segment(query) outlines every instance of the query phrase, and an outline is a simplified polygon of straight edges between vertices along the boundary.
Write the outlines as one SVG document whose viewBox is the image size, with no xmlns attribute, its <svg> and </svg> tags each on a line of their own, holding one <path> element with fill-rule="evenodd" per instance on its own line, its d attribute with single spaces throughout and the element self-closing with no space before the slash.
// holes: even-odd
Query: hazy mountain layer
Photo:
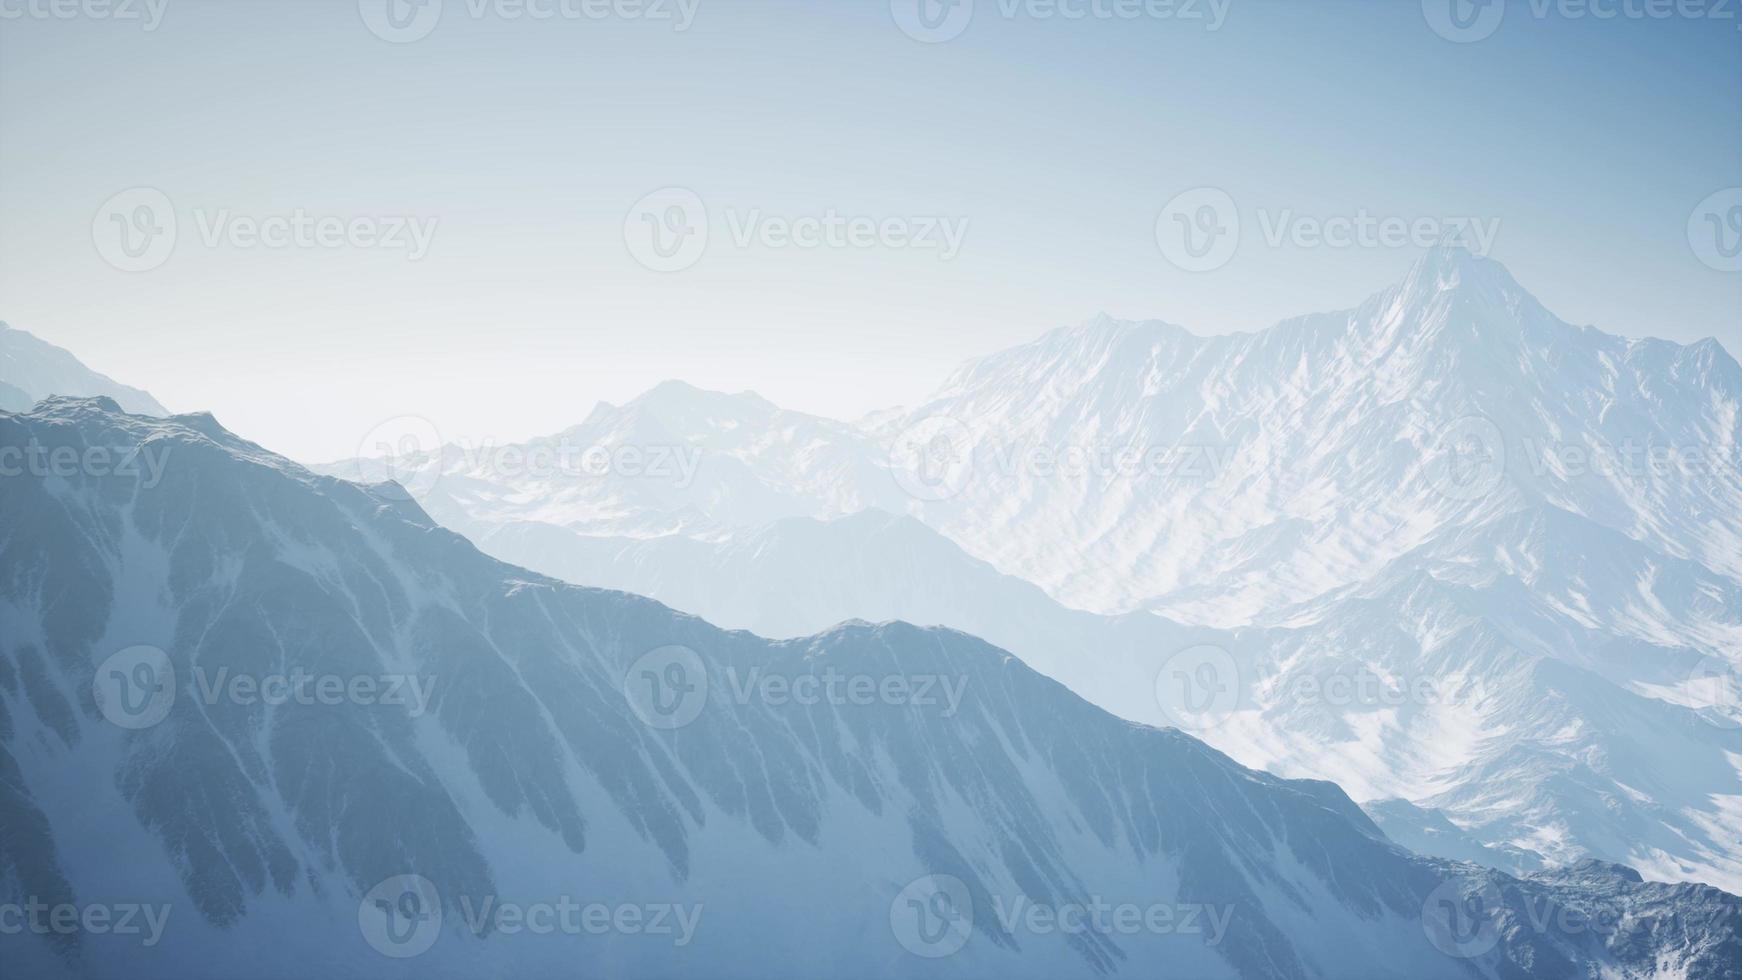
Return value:
<svg viewBox="0 0 1742 980">
<path fill-rule="evenodd" d="M 27 332 L 0 322 L 0 411 L 25 412 L 38 401 L 50 395 L 99 396 L 113 398 L 125 411 L 150 415 L 168 415 L 167 411 L 146 392 L 119 383 L 88 368 L 68 351 L 45 342 Z"/>
<path fill-rule="evenodd" d="M 1286 775 L 1333 779 L 1363 801 L 1400 797 L 1448 816 L 1457 830 L 1521 868 L 1590 854 L 1635 865 L 1651 877 L 1742 886 L 1742 562 L 1742 369 L 1714 342 L 1629 341 L 1559 321 L 1493 262 L 1437 248 L 1398 283 L 1349 311 L 1303 317 L 1255 334 L 1200 338 L 1174 326 L 1100 319 L 966 365 L 921 407 L 851 426 L 780 411 L 751 396 L 722 396 L 670 384 L 621 408 L 605 406 L 566 437 L 601 463 L 530 480 L 497 451 L 399 457 L 391 468 L 443 519 L 497 555 L 576 582 L 632 588 L 731 625 L 796 636 L 853 616 L 946 624 L 985 636 L 1104 707 L 1138 721 L 1173 719 L 1156 696 L 1157 673 L 1191 643 L 1221 646 L 1232 700 L 1192 729 L 1241 761 Z M 667 472 L 619 466 L 623 446 L 690 456 Z"/>
</svg>

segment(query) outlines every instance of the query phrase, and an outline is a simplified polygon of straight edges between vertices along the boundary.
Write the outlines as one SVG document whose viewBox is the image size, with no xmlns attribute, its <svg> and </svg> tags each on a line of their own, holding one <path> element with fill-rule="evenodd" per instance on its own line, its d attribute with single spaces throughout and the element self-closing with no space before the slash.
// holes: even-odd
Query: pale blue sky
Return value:
<svg viewBox="0 0 1742 980">
<path fill-rule="evenodd" d="M 167 2 L 160 25 L 93 19 L 0 19 L 0 315 L 181 410 L 210 409 L 237 432 L 306 459 L 348 456 L 374 424 L 402 412 L 428 415 L 448 438 L 515 438 L 564 428 L 602 399 L 622 401 L 668 376 L 726 390 L 753 389 L 786 406 L 844 417 L 922 396 L 958 362 L 1098 313 L 1168 319 L 1200 332 L 1259 329 L 1289 315 L 1351 305 L 1403 272 L 1416 248 L 1271 246 L 1263 228 L 1281 216 L 1472 217 L 1499 225 L 1492 252 L 1562 317 L 1618 333 L 1691 341 L 1711 334 L 1742 351 L 1742 275 L 1703 265 L 1688 241 L 1689 215 L 1713 192 L 1742 185 L 1742 33 L 1737 19 L 1599 20 L 1513 1 L 1491 38 L 1456 44 L 1433 32 L 1418 0 L 1313 3 L 1230 0 L 1222 27 L 1176 18 L 1066 20 L 1007 0 L 979 0 L 964 32 L 946 43 L 922 44 L 899 30 L 890 3 L 700 1 L 688 31 L 644 18 L 518 20 L 486 0 L 447 0 L 432 32 L 414 43 L 390 44 L 368 31 L 356 0 Z M 322 217 L 406 216 L 436 223 L 426 256 L 410 262 L 405 249 L 208 247 L 199 224 L 294 213 Z M 967 219 L 958 255 L 912 248 L 738 247 L 730 221 L 825 214 L 878 219 Z M 1182 272 L 1156 246 L 1156 216 L 1175 194 L 1206 185 L 1226 190 L 1242 215 L 1240 250 L 1213 272 Z M 667 185 L 694 190 L 710 214 L 707 251 L 682 272 L 649 272 L 625 247 L 624 220 L 637 199 Z M 179 221 L 174 253 L 152 271 L 123 272 L 105 262 L 92 221 L 113 194 L 137 186 L 163 191 Z"/>
</svg>

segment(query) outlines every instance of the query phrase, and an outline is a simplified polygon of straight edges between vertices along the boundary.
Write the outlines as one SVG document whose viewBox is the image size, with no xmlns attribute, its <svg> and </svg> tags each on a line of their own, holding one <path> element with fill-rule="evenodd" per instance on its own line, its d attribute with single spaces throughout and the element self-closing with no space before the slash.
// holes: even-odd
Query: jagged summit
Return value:
<svg viewBox="0 0 1742 980">
<path fill-rule="evenodd" d="M 136 413 L 125 413 L 121 406 L 112 398 L 100 395 L 90 396 L 62 395 L 54 394 L 40 399 L 30 410 L 30 414 L 52 415 L 61 414 L 77 414 L 85 412 L 93 412 L 113 414 L 138 414 Z"/>
<path fill-rule="evenodd" d="M 1529 335 L 1544 344 L 1562 332 L 1574 330 L 1547 311 L 1499 261 L 1478 255 L 1455 241 L 1428 248 L 1401 278 L 1372 294 L 1355 307 L 1290 318 L 1262 330 L 1200 335 L 1189 328 L 1160 319 L 1128 320 L 1102 312 L 1079 323 L 1056 327 L 1031 342 L 966 362 L 938 389 L 939 396 L 971 386 L 974 380 L 1017 366 L 1028 374 L 1042 368 L 1072 376 L 1102 365 L 1138 370 L 1149 361 L 1214 354 L 1235 345 L 1296 353 L 1309 352 L 1315 344 L 1361 344 L 1375 351 L 1395 348 L 1409 337 L 1503 335 L 1513 342 Z"/>
<path fill-rule="evenodd" d="M 642 394 L 631 400 L 627 405 L 672 406 L 718 403 L 733 403 L 772 407 L 772 403 L 752 391 L 726 392 L 713 389 L 703 388 L 681 379 L 670 379 L 660 382 Z"/>
<path fill-rule="evenodd" d="M 1031 349 L 1045 350 L 1054 356 L 1093 357 L 1111 349 L 1132 350 L 1155 344 L 1196 344 L 1205 339 L 1186 327 L 1160 319 L 1133 320 L 1116 317 L 1104 311 L 1081 321 L 1052 328 L 1031 342 L 971 361 L 963 365 L 963 369 Z"/>
<path fill-rule="evenodd" d="M 1408 279 L 1427 273 L 1442 277 L 1470 275 L 1503 277 L 1510 282 L 1512 276 L 1502 263 L 1486 256 L 1476 254 L 1463 244 L 1454 241 L 1436 245 L 1426 250 L 1413 265 Z"/>
<path fill-rule="evenodd" d="M 680 379 L 667 379 L 622 404 L 600 401 L 576 429 L 615 424 L 649 424 L 682 428 L 693 425 L 721 425 L 730 426 L 762 421 L 784 410 L 753 391 L 731 393 L 701 387 Z"/>
<path fill-rule="evenodd" d="M 1496 260 L 1474 254 L 1462 245 L 1437 245 L 1423 254 L 1400 281 L 1381 293 L 1418 320 L 1417 326 L 1431 326 L 1436 316 L 1461 319 L 1473 324 L 1547 317 L 1553 319 L 1515 279 L 1504 265 Z"/>
</svg>

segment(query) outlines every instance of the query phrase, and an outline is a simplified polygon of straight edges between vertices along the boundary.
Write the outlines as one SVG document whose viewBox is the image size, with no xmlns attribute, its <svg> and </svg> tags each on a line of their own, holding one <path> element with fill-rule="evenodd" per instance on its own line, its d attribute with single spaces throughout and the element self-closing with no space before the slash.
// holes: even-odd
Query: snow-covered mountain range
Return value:
<svg viewBox="0 0 1742 980">
<path fill-rule="evenodd" d="M 1417 856 L 1388 840 L 1336 786 L 1252 772 L 1186 734 L 1120 721 L 987 643 L 953 630 L 849 622 L 816 636 L 780 641 L 727 631 L 643 598 L 570 585 L 490 559 L 388 485 L 365 486 L 314 473 L 230 434 L 208 415 L 130 416 L 108 399 L 48 398 L 27 414 L 0 414 L 0 448 L 88 462 L 0 480 L 0 783 L 0 908 L 147 909 L 148 936 L 82 915 L 76 928 L 0 935 L 6 976 L 477 976 L 589 971 L 615 976 L 1003 976 L 1384 977 L 1735 976 L 1742 961 L 1741 900 L 1704 885 L 1646 883 L 1630 870 L 1596 861 L 1519 876 Z M 87 461 L 152 457 L 155 477 Z"/>
<path fill-rule="evenodd" d="M 945 417 L 969 429 L 975 464 L 960 493 L 926 510 L 927 521 L 1004 570 L 1029 578 L 1071 604 L 1101 612 L 1147 608 L 1194 621 L 1233 625 L 1275 618 L 1291 607 L 1357 585 L 1447 532 L 1537 507 L 1578 515 L 1673 558 L 1694 561 L 1730 577 L 1742 570 L 1742 489 L 1734 478 L 1742 449 L 1742 370 L 1715 340 L 1687 346 L 1656 340 L 1630 341 L 1561 322 L 1493 262 L 1446 246 L 1430 251 L 1403 280 L 1351 310 L 1298 318 L 1258 333 L 1202 338 L 1163 324 L 1099 320 L 966 365 L 910 417 Z M 1202 471 L 1138 465 L 1131 474 L 1021 472 L 1003 480 L 990 453 L 1015 445 L 1064 450 L 1201 450 Z"/>
<path fill-rule="evenodd" d="M 670 383 L 624 406 L 601 405 L 583 424 L 532 446 L 453 447 L 330 468 L 341 475 L 395 475 L 436 517 L 499 557 L 579 583 L 633 589 L 728 625 L 793 637 L 853 616 L 949 625 L 989 638 L 1101 706 L 1133 720 L 1184 725 L 1248 766 L 1338 782 L 1412 845 L 1461 857 L 1474 849 L 1517 871 L 1591 855 L 1636 866 L 1651 878 L 1742 884 L 1742 368 L 1717 344 L 1626 340 L 1559 321 L 1495 262 L 1439 247 L 1395 284 L 1350 310 L 1298 318 L 1257 333 L 1201 338 L 1175 326 L 1100 318 L 965 365 L 921 406 L 849 424 L 783 411 L 752 395 L 720 395 Z M 1186 715 L 1161 680 L 1179 674 L 1185 656 L 1213 709 Z"/>
</svg>

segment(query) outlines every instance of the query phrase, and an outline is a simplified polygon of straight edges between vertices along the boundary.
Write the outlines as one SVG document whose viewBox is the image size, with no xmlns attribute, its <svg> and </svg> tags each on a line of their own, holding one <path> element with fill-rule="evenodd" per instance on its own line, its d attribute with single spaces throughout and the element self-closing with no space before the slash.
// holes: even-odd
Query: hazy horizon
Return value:
<svg viewBox="0 0 1742 980">
<path fill-rule="evenodd" d="M 449 0 L 385 21 L 386 0 L 271 5 L 139 0 L 136 17 L 34 15 L 21 3 L 0 28 L 0 317 L 179 410 L 209 410 L 242 435 L 302 459 L 344 458 L 384 418 L 421 414 L 452 439 L 507 441 L 551 432 L 673 377 L 710 390 L 753 391 L 784 407 L 842 420 L 921 398 L 962 362 L 1097 315 L 1169 321 L 1202 335 L 1263 329 L 1290 316 L 1349 307 L 1402 275 L 1427 240 L 1460 226 L 1560 318 L 1623 336 L 1742 345 L 1742 280 L 1728 246 L 1742 237 L 1742 34 L 1723 16 L 1603 19 L 1552 5 L 1520 5 L 1461 39 L 1425 4 L 1134 3 L 981 1 L 964 20 L 916 21 L 910 0 L 852 5 L 693 2 L 632 6 Z M 1195 234 L 1224 202 L 1240 222 L 1231 253 L 1169 251 L 1167 234 Z M 164 205 L 176 221 L 169 251 L 116 251 L 148 207 Z"/>
<path fill-rule="evenodd" d="M 581 409 L 574 417 L 548 420 L 544 428 L 519 433 L 467 432 L 454 436 L 437 428 L 435 432 L 443 441 L 475 449 L 506 445 L 523 440 L 554 435 L 579 422 L 601 405 L 620 406 L 646 395 L 667 384 L 677 383 L 702 391 L 733 395 L 753 395 L 774 403 L 781 408 L 842 422 L 854 422 L 871 415 L 914 408 L 916 402 L 946 382 L 953 372 L 969 363 L 997 352 L 989 350 L 957 362 L 929 382 L 917 396 L 906 402 L 877 404 L 850 415 L 836 415 L 796 408 L 779 402 L 753 387 L 737 388 L 720 387 L 675 375 L 650 381 L 647 386 L 615 399 L 602 397 Z M 1190 324 L 1177 323 L 1164 317 L 1115 317 L 1103 310 L 1075 321 L 1043 327 L 1032 337 L 1012 342 L 1012 346 L 1020 346 L 1037 340 L 1057 330 L 1084 326 L 1106 316 L 1125 324 L 1163 323 L 1201 337 L 1217 336 L 1215 332 L 1197 330 Z M 285 454 L 309 463 L 331 463 L 360 456 L 374 455 L 365 444 L 329 456 Z M 421 423 L 428 418 L 409 413 L 399 413 L 379 421 L 393 431 L 405 431 L 408 426 L 425 433 Z M 1303 310 L 1297 316 L 1353 310 L 1359 302 L 1395 283 L 1377 285 L 1367 294 L 1341 307 L 1330 310 Z M 133 385 L 127 377 L 104 369 L 73 349 L 72 354 L 94 370 L 123 385 Z M 206 407 L 176 405 L 172 396 L 167 407 L 177 413 L 215 411 Z M 1733 360 L 1737 352 L 1720 338 L 1699 338 L 1694 341 L 1675 341 L 1684 344 L 1706 339 L 1717 339 Z M 1291 317 L 1252 331 L 1229 331 L 1233 333 L 1260 332 L 1285 325 Z M 0 323 L 30 333 L 49 343 L 54 341 L 0 318 Z M 148 393 L 164 402 L 160 393 L 146 389 Z M 1596 324 L 1589 324 L 1605 333 L 1616 335 Z M 274 446 L 266 443 L 266 448 L 283 452 Z M 1646 337 L 1626 337 L 1630 340 L 1650 339 Z M 370 437 L 379 436 L 379 431 L 371 431 Z M 1530 284 L 1520 283 L 1527 291 Z"/>
</svg>

